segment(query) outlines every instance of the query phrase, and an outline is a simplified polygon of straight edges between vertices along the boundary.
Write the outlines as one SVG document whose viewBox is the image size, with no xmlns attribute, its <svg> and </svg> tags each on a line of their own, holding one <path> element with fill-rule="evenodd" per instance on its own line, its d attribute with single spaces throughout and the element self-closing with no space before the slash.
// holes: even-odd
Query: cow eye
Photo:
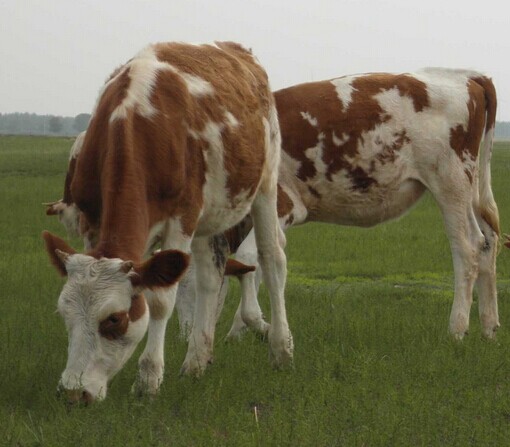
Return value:
<svg viewBox="0 0 510 447">
<path fill-rule="evenodd" d="M 108 321 L 112 323 L 113 324 L 118 324 L 120 322 L 120 318 L 116 315 L 113 314 L 108 317 Z"/>
</svg>

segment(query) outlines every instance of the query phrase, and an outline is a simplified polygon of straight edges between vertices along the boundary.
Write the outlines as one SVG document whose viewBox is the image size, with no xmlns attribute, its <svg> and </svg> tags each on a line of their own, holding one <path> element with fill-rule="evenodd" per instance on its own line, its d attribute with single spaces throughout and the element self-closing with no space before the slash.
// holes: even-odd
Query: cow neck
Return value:
<svg viewBox="0 0 510 447">
<path fill-rule="evenodd" d="M 121 123 L 113 128 L 115 130 L 110 134 L 109 149 L 104 161 L 101 179 L 102 187 L 101 196 L 102 208 L 99 241 L 93 255 L 99 257 L 119 258 L 138 262 L 142 260 L 149 231 L 149 205 L 146 194 L 145 178 L 142 165 L 137 161 L 137 153 Z"/>
</svg>

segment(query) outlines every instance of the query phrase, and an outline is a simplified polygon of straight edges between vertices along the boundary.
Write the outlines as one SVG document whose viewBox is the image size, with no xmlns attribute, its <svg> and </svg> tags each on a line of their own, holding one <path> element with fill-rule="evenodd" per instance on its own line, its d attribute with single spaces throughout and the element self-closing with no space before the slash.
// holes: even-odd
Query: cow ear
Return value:
<svg viewBox="0 0 510 447">
<path fill-rule="evenodd" d="M 130 274 L 130 279 L 134 287 L 141 289 L 149 288 L 150 289 L 167 287 L 176 283 L 185 272 L 190 262 L 190 256 L 180 251 L 174 250 L 166 250 L 157 253 L 142 264 L 134 266 L 134 272 Z"/>
<path fill-rule="evenodd" d="M 66 276 L 67 272 L 65 267 L 65 263 L 69 256 L 77 252 L 71 247 L 63 240 L 47 231 L 43 231 L 42 236 L 45 243 L 46 249 L 50 258 L 50 262 L 54 265 L 57 270 L 62 276 Z"/>
<path fill-rule="evenodd" d="M 240 276 L 247 273 L 255 271 L 256 267 L 251 265 L 247 265 L 240 262 L 234 259 L 228 259 L 226 264 L 225 271 L 225 275 L 234 276 Z"/>
</svg>

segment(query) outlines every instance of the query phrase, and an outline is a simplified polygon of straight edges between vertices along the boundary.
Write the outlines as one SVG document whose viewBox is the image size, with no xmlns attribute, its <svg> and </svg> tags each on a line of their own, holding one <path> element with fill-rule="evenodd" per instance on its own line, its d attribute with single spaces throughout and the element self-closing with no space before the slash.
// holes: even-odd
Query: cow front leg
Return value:
<svg viewBox="0 0 510 447">
<path fill-rule="evenodd" d="M 155 395 L 158 391 L 163 380 L 164 372 L 164 344 L 167 324 L 168 320 L 172 314 L 175 302 L 177 286 L 172 286 L 170 289 L 154 291 L 148 291 L 145 293 L 150 311 L 150 317 L 148 329 L 147 343 L 138 363 L 138 374 L 132 389 L 135 394 L 140 395 L 148 394 Z"/>
<path fill-rule="evenodd" d="M 152 291 L 145 291 L 150 313 L 148 329 L 147 343 L 138 363 L 139 368 L 136 380 L 133 386 L 133 391 L 138 394 L 146 394 L 153 395 L 157 393 L 163 380 L 164 370 L 164 346 L 167 323 L 173 312 L 176 300 L 178 283 L 167 289 L 159 289 Z M 162 250 L 176 249 L 186 253 L 190 252 L 191 236 L 184 234 L 179 218 L 166 222 L 162 231 Z"/>
<path fill-rule="evenodd" d="M 228 251 L 228 245 L 223 235 L 218 235 L 210 238 L 197 237 L 193 240 L 192 251 L 195 269 L 196 289 L 196 296 L 193 326 L 190 334 L 188 351 L 181 370 L 182 374 L 199 376 L 203 373 L 208 364 L 212 362 L 215 326 L 220 292 L 227 258 L 223 255 Z"/>
</svg>

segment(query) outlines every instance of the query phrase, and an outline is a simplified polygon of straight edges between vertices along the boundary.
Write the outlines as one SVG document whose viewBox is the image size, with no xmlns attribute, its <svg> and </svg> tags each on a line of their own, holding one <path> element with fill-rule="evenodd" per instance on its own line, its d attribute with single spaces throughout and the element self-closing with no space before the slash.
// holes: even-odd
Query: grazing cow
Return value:
<svg viewBox="0 0 510 447">
<path fill-rule="evenodd" d="M 85 131 L 77 136 L 71 148 L 69 162 L 65 180 L 63 199 L 42 204 L 46 206 L 46 214 L 50 216 L 56 215 L 64 226 L 69 236 L 74 237 L 81 236 L 84 241 L 85 251 L 93 248 L 97 242 L 97 233 L 87 224 L 86 220 L 74 202 L 70 187 L 74 174 L 76 162 L 82 147 Z M 186 273 L 178 283 L 178 290 L 176 298 L 176 305 L 181 325 L 181 335 L 183 339 L 187 339 L 192 326 L 193 314 L 195 299 L 195 270 L 192 261 Z M 252 227 L 251 220 L 248 215 L 243 221 L 227 231 L 222 235 L 217 235 L 218 239 L 224 237 L 220 245 L 229 248 L 224 251 L 217 251 L 214 255 L 227 257 L 231 252 L 235 252 Z M 229 276 L 239 276 L 255 270 L 256 266 L 246 265 L 234 259 L 227 258 L 223 281 L 220 293 L 218 297 L 218 304 L 215 321 L 219 318 L 228 289 Z M 161 242 L 158 237 L 154 239 L 153 245 L 147 252 L 152 253 L 157 250 Z"/>
<path fill-rule="evenodd" d="M 452 252 L 455 277 L 454 300 L 448 330 L 460 340 L 468 330 L 473 287 L 477 285 L 479 297 L 479 312 L 483 334 L 491 339 L 499 326 L 496 287 L 496 255 L 499 231 L 498 211 L 491 189 L 490 162 L 496 110 L 496 92 L 490 79 L 476 72 L 433 68 L 410 74 L 365 74 L 303 84 L 281 90 L 275 93 L 282 138 L 282 156 L 278 186 L 278 212 L 282 228 L 313 221 L 334 223 L 342 225 L 369 227 L 400 216 L 416 203 L 426 189 L 430 191 L 441 209 Z M 263 333 L 268 329 L 257 301 L 258 282 L 253 272 L 242 277 L 242 301 L 236 313 L 229 337 L 238 337 L 246 326 Z M 249 235 L 238 251 L 236 258 L 253 265 L 257 258 L 253 235 Z M 484 142 L 481 155 L 479 149 L 483 134 Z"/>
<path fill-rule="evenodd" d="M 93 248 L 97 242 L 97 232 L 87 225 L 86 220 L 74 202 L 70 187 L 74 175 L 75 165 L 83 144 L 85 131 L 77 136 L 71 148 L 68 168 L 65 181 L 63 199 L 42 204 L 46 207 L 46 214 L 50 216 L 58 216 L 69 236 L 74 237 L 80 236 L 83 238 L 85 251 Z M 181 328 L 182 339 L 187 339 L 192 326 L 195 297 L 195 271 L 192 260 L 186 273 L 179 281 L 176 302 Z M 227 231 L 222 235 L 217 235 L 218 238 L 224 238 L 220 245 L 225 247 L 225 251 L 218 250 L 214 255 L 227 257 L 231 253 L 236 251 L 240 244 L 248 234 L 252 227 L 251 219 L 248 215 L 243 221 Z M 228 289 L 229 276 L 238 276 L 254 271 L 257 267 L 250 265 L 246 265 L 232 258 L 227 258 L 221 290 L 218 296 L 218 304 L 215 321 L 217 321 L 221 312 Z M 155 238 L 148 253 L 154 253 L 160 245 L 160 238 Z"/>
<path fill-rule="evenodd" d="M 42 233 L 50 259 L 60 273 L 68 276 L 57 305 L 69 332 L 68 361 L 60 382 L 70 399 L 88 402 L 105 397 L 108 380 L 125 364 L 149 326 L 147 345 L 140 359 L 135 390 L 156 393 L 163 378 L 163 347 L 166 324 L 175 303 L 175 284 L 188 266 L 190 250 L 195 265 L 197 300 L 189 347 L 182 372 L 200 374 L 212 357 L 216 303 L 226 262 L 223 252 L 224 237 L 215 236 L 236 224 L 249 212 L 252 216 L 264 279 L 270 291 L 273 318 L 269 338 L 271 360 L 277 366 L 290 362 L 292 355 L 292 340 L 285 313 L 284 296 L 286 262 L 283 250 L 284 237 L 278 224 L 276 205 L 278 167 L 280 156 L 280 135 L 274 102 L 265 73 L 251 53 L 237 44 L 226 42 L 213 45 L 157 44 L 147 47 L 113 74 L 102 89 L 76 163 L 71 185 L 72 198 L 87 224 L 97 235 L 97 240 L 86 254 L 78 254 L 61 239 L 47 232 Z M 159 239 L 163 250 L 142 263 L 143 257 Z"/>
</svg>

